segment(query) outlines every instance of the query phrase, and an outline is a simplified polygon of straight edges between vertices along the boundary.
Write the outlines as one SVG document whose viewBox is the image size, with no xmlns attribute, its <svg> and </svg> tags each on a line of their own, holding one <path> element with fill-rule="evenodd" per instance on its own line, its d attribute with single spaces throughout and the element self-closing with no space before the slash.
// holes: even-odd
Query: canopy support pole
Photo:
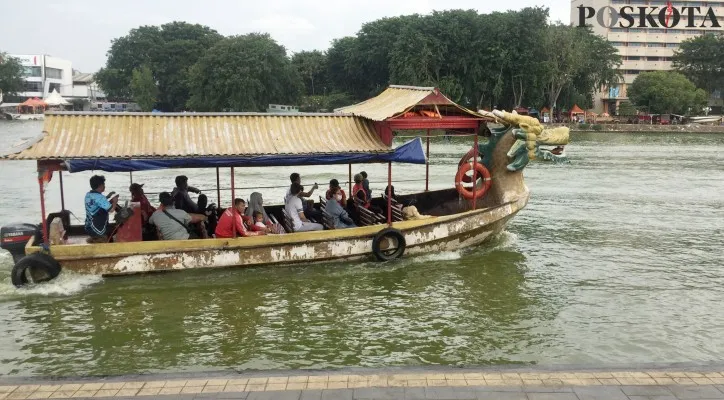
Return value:
<svg viewBox="0 0 724 400">
<path fill-rule="evenodd" d="M 133 178 L 132 171 L 129 171 L 129 175 L 130 183 L 133 184 Z"/>
<path fill-rule="evenodd" d="M 388 226 L 392 226 L 391 202 L 392 198 L 391 197 L 391 193 L 386 193 L 387 197 L 387 222 Z M 392 173 L 391 162 L 388 162 L 388 185 L 386 191 L 389 190 L 391 191 L 392 181 L 391 177 Z"/>
<path fill-rule="evenodd" d="M 49 246 L 48 230 L 48 226 L 46 218 L 46 213 L 44 193 L 44 185 L 43 176 L 39 174 L 38 181 L 39 185 L 40 201 L 42 220 L 42 232 L 43 242 L 46 247 Z"/>
<path fill-rule="evenodd" d="M 352 195 L 352 163 L 348 164 L 348 187 L 349 187 L 347 196 L 351 197 Z"/>
<path fill-rule="evenodd" d="M 62 171 L 58 171 L 59 173 L 60 190 L 61 202 L 61 210 L 63 211 L 65 210 L 64 193 L 63 176 Z"/>
<path fill-rule="evenodd" d="M 221 207 L 220 187 L 220 174 L 219 167 L 216 167 L 216 173 L 217 193 L 217 203 L 218 207 Z"/>
<path fill-rule="evenodd" d="M 234 167 L 231 167 L 231 199 L 232 197 L 231 203 L 232 213 L 234 216 L 237 212 L 235 208 L 235 186 L 234 171 Z M 232 223 L 233 228 L 232 229 L 234 233 L 233 238 L 237 237 L 236 227 L 235 220 L 233 224 Z M 242 223 L 243 225 L 243 221 L 242 219 Z"/>
<path fill-rule="evenodd" d="M 477 169 L 473 168 L 473 210 L 477 209 L 476 208 L 476 203 L 477 197 L 476 199 L 477 179 Z M 478 161 L 478 137 L 477 133 L 474 137 L 473 158 L 473 167 Z"/>
<path fill-rule="evenodd" d="M 430 131 L 431 130 L 427 129 L 426 136 L 426 173 L 425 188 L 425 192 L 429 191 L 429 163 L 430 141 Z"/>
</svg>

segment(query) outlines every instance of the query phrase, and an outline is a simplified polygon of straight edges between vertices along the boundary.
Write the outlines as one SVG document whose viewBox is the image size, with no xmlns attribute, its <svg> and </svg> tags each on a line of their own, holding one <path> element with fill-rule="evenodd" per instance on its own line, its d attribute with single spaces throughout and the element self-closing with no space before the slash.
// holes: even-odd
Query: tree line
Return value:
<svg viewBox="0 0 724 400">
<path fill-rule="evenodd" d="M 158 26 L 141 26 L 112 41 L 106 64 L 96 75 L 96 80 L 111 100 L 135 100 L 144 110 L 179 111 L 264 111 L 269 103 L 295 104 L 305 111 L 330 110 L 375 96 L 390 84 L 438 87 L 454 101 L 473 109 L 512 108 L 524 106 L 567 108 L 577 104 L 584 108 L 592 107 L 594 94 L 602 88 L 622 81 L 618 69 L 622 59 L 611 44 L 588 29 L 548 22 L 548 8 L 535 7 L 512 11 L 481 14 L 473 10 L 452 10 L 379 19 L 363 25 L 356 35 L 333 40 L 329 49 L 290 53 L 267 34 L 261 33 L 224 37 L 210 27 L 182 22 L 174 22 Z M 628 90 L 633 105 L 655 112 L 676 112 L 700 105 L 707 97 L 697 86 L 709 94 L 724 87 L 724 37 L 714 35 L 704 35 L 684 42 L 674 57 L 676 72 L 643 73 Z M 10 93 L 22 91 L 22 67 L 13 58 L 0 54 L 0 90 Z"/>
</svg>

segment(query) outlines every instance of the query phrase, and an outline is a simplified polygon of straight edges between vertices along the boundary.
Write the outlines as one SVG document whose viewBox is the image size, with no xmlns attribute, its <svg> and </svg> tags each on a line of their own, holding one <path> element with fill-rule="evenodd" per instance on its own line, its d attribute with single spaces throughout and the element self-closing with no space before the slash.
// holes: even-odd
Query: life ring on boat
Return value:
<svg viewBox="0 0 724 400">
<path fill-rule="evenodd" d="M 474 148 L 471 148 L 460 160 L 458 164 L 458 167 L 462 167 L 463 164 L 470 163 L 474 156 Z M 473 178 L 463 174 L 462 181 L 466 183 L 471 183 Z M 480 154 L 478 151 L 478 156 L 480 156 Z"/>
<path fill-rule="evenodd" d="M 466 163 L 461 166 L 458 171 L 455 178 L 455 185 L 457 190 L 460 195 L 469 200 L 482 197 L 489 190 L 492 185 L 492 181 L 491 176 L 487 168 L 483 164 L 475 162 L 474 164 Z M 483 181 L 483 187 L 475 189 L 475 192 L 470 188 L 463 186 L 464 178 L 467 177 L 466 173 L 474 169 L 477 171 L 478 175 L 482 177 Z M 472 181 L 471 177 L 468 181 Z"/>
<path fill-rule="evenodd" d="M 34 253 L 20 259 L 14 266 L 11 273 L 11 280 L 14 286 L 19 287 L 26 285 L 30 282 L 37 283 L 49 281 L 57 277 L 61 271 L 61 267 L 59 263 L 48 254 L 40 253 Z"/>
<path fill-rule="evenodd" d="M 376 234 L 372 242 L 372 251 L 378 261 L 388 261 L 402 257 L 406 248 L 406 241 L 403 234 L 399 230 L 392 228 L 385 228 Z"/>
</svg>

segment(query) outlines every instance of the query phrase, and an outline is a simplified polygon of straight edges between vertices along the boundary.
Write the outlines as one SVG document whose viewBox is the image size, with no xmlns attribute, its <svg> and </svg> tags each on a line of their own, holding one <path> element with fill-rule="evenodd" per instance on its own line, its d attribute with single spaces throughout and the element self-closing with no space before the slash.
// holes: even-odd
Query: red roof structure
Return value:
<svg viewBox="0 0 724 400">
<path fill-rule="evenodd" d="M 582 110 L 577 104 L 573 106 L 569 113 L 572 115 L 579 114 L 585 114 L 585 112 L 586 111 Z"/>
</svg>

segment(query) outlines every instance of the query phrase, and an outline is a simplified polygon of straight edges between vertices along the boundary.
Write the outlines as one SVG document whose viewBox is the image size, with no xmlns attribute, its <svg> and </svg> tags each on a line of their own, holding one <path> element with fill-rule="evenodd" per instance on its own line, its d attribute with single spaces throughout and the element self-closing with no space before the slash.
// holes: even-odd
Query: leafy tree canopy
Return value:
<svg viewBox="0 0 724 400">
<path fill-rule="evenodd" d="M 223 38 L 214 30 L 205 26 L 180 22 L 173 22 L 159 26 L 143 26 L 131 30 L 128 35 L 113 40 L 109 51 L 106 66 L 95 75 L 99 84 L 110 98 L 129 99 L 133 97 L 130 87 L 134 69 L 147 66 L 158 79 L 158 107 L 165 111 L 182 111 L 189 97 L 188 76 L 189 70 L 207 50 Z"/>
<path fill-rule="evenodd" d="M 706 103 L 707 97 L 705 90 L 697 89 L 693 83 L 680 73 L 672 71 L 654 71 L 641 73 L 628 88 L 628 95 L 632 103 L 639 107 L 645 107 L 652 113 L 668 113 L 685 114 L 690 107 L 695 110 L 701 109 Z"/>
<path fill-rule="evenodd" d="M 158 94 L 158 88 L 151 69 L 146 64 L 140 68 L 134 69 L 132 74 L 131 87 L 134 103 L 135 101 L 143 111 L 151 111 L 156 103 Z"/>
<path fill-rule="evenodd" d="M 5 53 L 0 52 L 0 92 L 4 93 L 4 95 L 14 95 L 19 92 L 22 92 L 24 88 L 24 68 L 17 59 L 10 57 Z"/>
<path fill-rule="evenodd" d="M 715 90 L 719 90 L 724 91 L 724 35 L 706 34 L 682 42 L 679 48 L 675 53 L 673 57 L 674 67 L 695 83 L 698 87 L 702 88 L 711 93 Z"/>
<path fill-rule="evenodd" d="M 191 96 L 188 102 L 188 107 L 198 111 L 264 111 L 269 104 L 296 104 L 302 91 L 301 79 L 287 55 L 284 47 L 280 45 L 267 34 L 250 34 L 230 37 L 219 42 L 204 55 L 191 70 L 189 77 Z"/>
</svg>

